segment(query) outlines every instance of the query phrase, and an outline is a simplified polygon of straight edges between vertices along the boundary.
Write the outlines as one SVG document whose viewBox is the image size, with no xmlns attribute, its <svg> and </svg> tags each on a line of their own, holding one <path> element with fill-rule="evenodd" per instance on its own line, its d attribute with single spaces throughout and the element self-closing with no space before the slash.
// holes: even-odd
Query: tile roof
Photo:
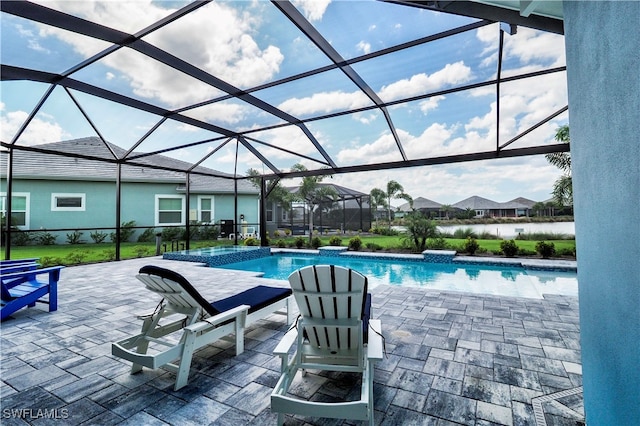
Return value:
<svg viewBox="0 0 640 426">
<path fill-rule="evenodd" d="M 74 180 L 96 181 L 115 180 L 118 166 L 114 163 L 32 151 L 14 150 L 14 177 L 26 179 Z M 192 164 L 161 155 L 154 155 L 136 159 L 138 163 L 152 167 L 122 165 L 122 182 L 156 182 L 184 184 L 185 176 L 184 172 L 174 170 L 188 170 Z M 39 149 L 112 160 L 115 155 L 121 159 L 127 151 L 122 148 L 110 143 L 105 144 L 97 137 L 84 138 L 39 145 Z M 205 192 L 210 193 L 221 192 L 234 193 L 234 186 L 232 175 L 204 167 L 198 166 L 194 171 L 216 175 L 210 176 L 191 174 L 191 192 Z M 258 189 L 248 181 L 238 180 L 238 189 L 240 193 L 258 193 Z M 0 151 L 0 164 L 2 176 L 6 176 L 7 151 Z"/>
<path fill-rule="evenodd" d="M 423 197 L 418 197 L 413 200 L 413 208 L 417 210 L 422 209 L 438 209 L 442 207 L 442 204 Z M 408 202 L 399 206 L 398 209 L 401 211 L 411 211 L 411 204 Z"/>
</svg>

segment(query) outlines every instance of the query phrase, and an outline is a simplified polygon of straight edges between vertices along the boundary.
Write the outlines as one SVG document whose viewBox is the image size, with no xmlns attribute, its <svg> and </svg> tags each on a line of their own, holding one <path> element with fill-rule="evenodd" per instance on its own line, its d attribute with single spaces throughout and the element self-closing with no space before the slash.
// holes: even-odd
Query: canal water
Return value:
<svg viewBox="0 0 640 426">
<path fill-rule="evenodd" d="M 504 239 L 515 238 L 519 233 L 523 234 L 541 232 L 575 236 L 575 222 L 550 222 L 548 223 L 523 223 L 479 224 L 459 225 L 437 226 L 441 232 L 452 233 L 459 229 L 465 229 L 470 228 L 475 232 L 479 234 L 485 232 L 490 233 Z"/>
</svg>

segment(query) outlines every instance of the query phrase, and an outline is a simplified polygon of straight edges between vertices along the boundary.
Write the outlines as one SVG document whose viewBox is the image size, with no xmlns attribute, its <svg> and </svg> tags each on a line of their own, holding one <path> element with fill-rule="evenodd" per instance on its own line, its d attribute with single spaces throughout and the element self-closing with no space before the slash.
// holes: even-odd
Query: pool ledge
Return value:
<svg viewBox="0 0 640 426">
<path fill-rule="evenodd" d="M 456 256 L 453 261 L 454 263 L 467 264 L 506 266 L 512 266 L 521 267 L 525 269 L 534 270 L 559 271 L 566 271 L 577 272 L 577 262 L 568 260 L 540 259 L 518 258 L 479 257 L 473 256 Z"/>
</svg>

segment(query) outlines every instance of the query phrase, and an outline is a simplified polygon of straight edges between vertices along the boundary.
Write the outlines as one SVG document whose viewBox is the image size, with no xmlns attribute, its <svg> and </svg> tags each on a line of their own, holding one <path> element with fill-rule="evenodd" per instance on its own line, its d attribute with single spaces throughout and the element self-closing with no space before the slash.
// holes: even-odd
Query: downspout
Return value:
<svg viewBox="0 0 640 426">
<path fill-rule="evenodd" d="M 190 172 L 186 172 L 186 186 L 185 184 L 186 191 L 186 207 L 185 228 L 185 234 L 186 249 L 189 250 L 190 248 Z"/>
<path fill-rule="evenodd" d="M 364 232 L 364 228 L 363 223 L 364 225 L 363 218 L 363 202 L 362 197 L 358 197 L 357 199 L 358 201 L 357 202 L 359 206 L 360 214 L 360 230 Z"/>
<path fill-rule="evenodd" d="M 237 172 L 238 156 L 239 142 L 240 141 L 236 140 L 235 164 L 234 165 L 234 231 L 234 245 L 238 245 L 238 222 L 237 224 L 238 218 L 238 193 Z"/>
<path fill-rule="evenodd" d="M 259 206 L 259 220 L 260 236 L 261 246 L 268 246 L 267 238 L 266 209 L 266 182 L 263 175 L 261 178 L 261 184 Z"/>
<path fill-rule="evenodd" d="M 11 224 L 12 202 L 12 189 L 13 181 L 12 177 L 13 167 L 13 147 L 10 147 L 7 156 L 7 182 L 5 208 L 6 208 L 5 227 L 5 259 L 9 260 L 11 252 Z"/>
<path fill-rule="evenodd" d="M 115 260 L 117 261 L 121 260 L 121 240 L 120 236 L 121 226 L 121 185 L 122 163 L 118 162 L 117 165 L 116 188 L 116 209 L 115 216 L 116 214 L 115 241 Z"/>
<path fill-rule="evenodd" d="M 237 224 L 238 216 L 238 186 L 237 179 L 234 179 L 234 245 L 238 245 L 238 222 Z"/>
</svg>

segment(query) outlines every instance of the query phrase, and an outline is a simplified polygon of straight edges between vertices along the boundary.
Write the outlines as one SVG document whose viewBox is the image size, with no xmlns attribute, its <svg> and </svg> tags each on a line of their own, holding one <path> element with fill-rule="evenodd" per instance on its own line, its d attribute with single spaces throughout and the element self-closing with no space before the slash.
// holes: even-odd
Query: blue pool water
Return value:
<svg viewBox="0 0 640 426">
<path fill-rule="evenodd" d="M 291 254 L 274 254 L 267 257 L 222 265 L 216 267 L 220 268 L 255 272 L 266 278 L 285 280 L 292 271 L 307 265 L 330 263 L 351 268 L 360 272 L 368 277 L 371 288 L 381 284 L 418 287 L 441 290 L 447 290 L 518 297 L 541 298 L 543 294 L 560 294 L 578 297 L 577 273 L 568 271 L 555 271 L 531 270 L 518 267 L 446 263 L 438 263 L 377 259 L 373 260 L 348 256 L 340 256 L 331 258 Z"/>
</svg>

